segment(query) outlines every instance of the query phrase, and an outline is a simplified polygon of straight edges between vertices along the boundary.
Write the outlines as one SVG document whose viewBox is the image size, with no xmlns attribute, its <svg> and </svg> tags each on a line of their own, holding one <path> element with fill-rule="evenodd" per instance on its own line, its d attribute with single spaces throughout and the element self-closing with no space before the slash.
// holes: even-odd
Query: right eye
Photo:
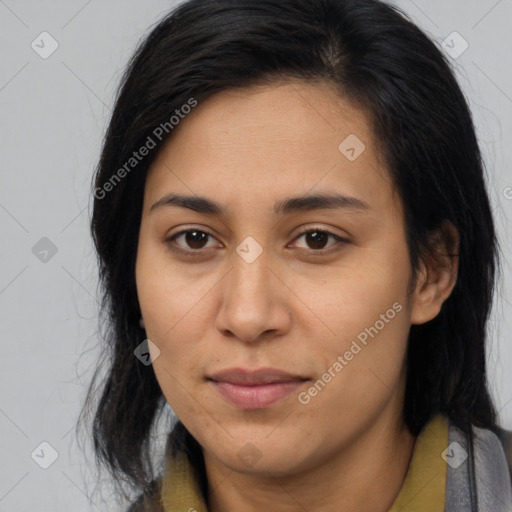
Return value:
<svg viewBox="0 0 512 512">
<path fill-rule="evenodd" d="M 166 241 L 172 250 L 182 253 L 193 255 L 200 253 L 205 247 L 205 242 L 207 242 L 209 237 L 215 238 L 212 234 L 203 230 L 195 229 L 187 229 L 179 232 L 166 239 Z M 186 245 L 185 247 L 175 241 L 183 237 L 183 241 Z"/>
</svg>

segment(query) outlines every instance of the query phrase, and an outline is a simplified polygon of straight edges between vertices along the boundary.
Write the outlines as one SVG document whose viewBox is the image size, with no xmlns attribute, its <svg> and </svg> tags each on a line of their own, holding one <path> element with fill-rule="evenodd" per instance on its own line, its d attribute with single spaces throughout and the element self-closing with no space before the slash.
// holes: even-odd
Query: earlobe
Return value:
<svg viewBox="0 0 512 512">
<path fill-rule="evenodd" d="M 459 235 L 452 223 L 445 221 L 441 226 L 430 238 L 430 252 L 424 258 L 418 273 L 417 283 L 412 298 L 411 324 L 423 324 L 436 317 L 439 313 L 445 300 L 450 296 L 457 281 L 459 253 Z"/>
</svg>

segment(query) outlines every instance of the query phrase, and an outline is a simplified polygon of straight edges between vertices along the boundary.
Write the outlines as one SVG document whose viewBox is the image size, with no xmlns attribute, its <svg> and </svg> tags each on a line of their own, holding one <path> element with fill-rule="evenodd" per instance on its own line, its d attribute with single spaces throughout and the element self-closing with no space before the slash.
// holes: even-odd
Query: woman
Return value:
<svg viewBox="0 0 512 512">
<path fill-rule="evenodd" d="M 396 8 L 376 0 L 189 0 L 163 19 L 144 40 L 131 61 L 120 88 L 95 178 L 92 229 L 104 288 L 105 334 L 112 357 L 94 420 L 95 449 L 118 483 L 125 478 L 141 495 L 129 510 L 230 512 L 235 510 L 480 511 L 512 510 L 511 485 L 506 432 L 500 429 L 486 380 L 485 331 L 493 295 L 498 249 L 479 148 L 468 106 L 444 56 L 430 40 Z M 166 403 L 178 417 L 156 469 L 152 463 L 151 433 Z"/>
</svg>

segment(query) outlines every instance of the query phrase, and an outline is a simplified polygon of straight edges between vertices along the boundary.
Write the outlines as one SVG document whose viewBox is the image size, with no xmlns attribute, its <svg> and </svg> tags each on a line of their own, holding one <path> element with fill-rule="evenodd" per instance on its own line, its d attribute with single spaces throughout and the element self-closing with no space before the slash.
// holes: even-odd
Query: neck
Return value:
<svg viewBox="0 0 512 512">
<path fill-rule="evenodd" d="M 393 414 L 384 414 L 353 442 L 310 470 L 286 476 L 274 477 L 268 474 L 249 474 L 232 471 L 217 460 L 205 453 L 205 465 L 209 486 L 208 497 L 209 511 L 214 512 L 227 512 L 271 510 L 275 512 L 295 512 L 299 510 L 330 512 L 337 512 L 341 509 L 348 512 L 387 512 L 392 505 L 404 482 L 414 448 L 415 438 L 408 430 L 403 422 L 397 423 Z"/>
</svg>

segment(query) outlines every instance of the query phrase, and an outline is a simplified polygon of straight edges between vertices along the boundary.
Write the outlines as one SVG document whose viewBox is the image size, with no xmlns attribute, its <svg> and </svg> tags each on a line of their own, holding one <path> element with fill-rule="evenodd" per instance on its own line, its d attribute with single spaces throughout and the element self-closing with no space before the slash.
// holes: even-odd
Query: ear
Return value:
<svg viewBox="0 0 512 512">
<path fill-rule="evenodd" d="M 436 317 L 439 313 L 444 302 L 450 295 L 456 283 L 458 271 L 459 251 L 459 243 L 460 239 L 458 231 L 450 221 L 444 221 L 438 229 L 432 233 L 429 239 L 429 253 L 424 256 L 417 276 L 417 280 L 412 299 L 411 324 L 423 324 Z"/>
</svg>

